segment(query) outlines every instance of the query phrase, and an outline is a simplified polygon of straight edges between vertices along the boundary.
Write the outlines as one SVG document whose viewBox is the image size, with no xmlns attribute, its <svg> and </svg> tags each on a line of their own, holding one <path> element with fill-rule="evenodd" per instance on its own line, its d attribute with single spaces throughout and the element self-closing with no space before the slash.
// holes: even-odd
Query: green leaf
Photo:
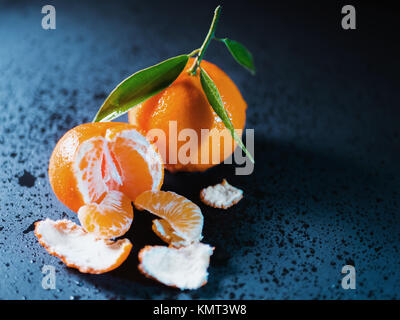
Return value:
<svg viewBox="0 0 400 320">
<path fill-rule="evenodd" d="M 183 70 L 187 63 L 189 56 L 187 55 L 181 55 L 164 61 L 158 64 L 135 73 L 120 83 L 111 93 L 105 101 L 94 118 L 93 122 L 110 121 L 122 115 L 127 112 L 132 108 L 160 92 L 172 84 Z"/>
<path fill-rule="evenodd" d="M 200 67 L 200 79 L 202 87 L 207 98 L 209 102 L 213 109 L 223 122 L 225 126 L 230 132 L 232 136 L 241 148 L 246 154 L 254 164 L 254 160 L 252 156 L 245 147 L 239 136 L 236 133 L 232 123 L 224 107 L 224 105 L 218 90 L 214 82 L 205 71 L 205 70 Z"/>
<path fill-rule="evenodd" d="M 229 38 L 226 38 L 222 39 L 218 39 L 221 41 L 225 44 L 229 51 L 237 62 L 248 70 L 254 75 L 256 71 L 252 54 L 243 45 L 236 41 L 228 39 Z"/>
</svg>

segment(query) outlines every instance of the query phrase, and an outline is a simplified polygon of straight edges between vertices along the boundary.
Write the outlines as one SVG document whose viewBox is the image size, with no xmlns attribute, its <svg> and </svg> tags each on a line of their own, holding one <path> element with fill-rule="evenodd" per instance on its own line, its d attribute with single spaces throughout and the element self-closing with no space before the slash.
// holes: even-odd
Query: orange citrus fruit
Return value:
<svg viewBox="0 0 400 320">
<path fill-rule="evenodd" d="M 51 156 L 49 166 L 49 179 L 54 192 L 58 199 L 69 208 L 75 212 L 85 205 L 97 204 L 101 206 L 101 202 L 107 193 L 113 190 L 122 192 L 127 198 L 133 201 L 138 195 L 147 190 L 159 190 L 163 181 L 163 165 L 161 157 L 154 146 L 133 126 L 125 123 L 106 122 L 102 123 L 90 123 L 79 125 L 66 133 L 57 144 Z M 91 207 L 93 212 L 97 211 Z"/>
<path fill-rule="evenodd" d="M 75 268 L 84 273 L 89 273 L 98 274 L 113 270 L 122 264 L 128 257 L 132 247 L 131 242 L 127 239 L 122 239 L 117 241 L 105 240 L 96 238 L 93 234 L 86 232 L 83 228 L 68 220 L 61 220 L 55 221 L 48 219 L 35 223 L 35 233 L 40 243 L 50 254 L 58 257 L 69 267 Z"/>
<path fill-rule="evenodd" d="M 156 144 L 163 156 L 166 168 L 170 171 L 203 171 L 223 161 L 231 155 L 235 148 L 236 144 L 221 120 L 214 111 L 208 101 L 201 87 L 199 72 L 195 75 L 191 75 L 187 72 L 195 60 L 191 58 L 178 78 L 165 90 L 135 107 L 129 111 L 129 121 L 138 127 L 146 133 L 153 129 L 162 130 L 166 136 L 165 140 L 157 138 Z M 243 129 L 245 125 L 245 113 L 247 106 L 238 88 L 225 72 L 212 63 L 202 60 L 201 66 L 216 84 L 228 115 L 235 129 Z M 191 139 L 185 134 L 179 135 L 182 129 L 192 129 L 198 139 Z M 177 137 L 170 128 L 170 121 L 176 121 L 176 127 Z M 208 133 L 202 133 L 202 129 L 209 129 Z M 171 143 L 176 143 L 176 148 Z"/>
<path fill-rule="evenodd" d="M 163 219 L 163 223 L 153 223 L 153 230 L 165 241 L 174 246 L 181 246 L 200 241 L 202 238 L 203 216 L 199 207 L 188 199 L 173 192 L 157 191 L 145 191 L 137 197 L 134 203 L 136 208 L 140 210 L 146 210 L 154 214 Z M 159 220 L 154 221 L 159 222 Z"/>
<path fill-rule="evenodd" d="M 129 229 L 133 219 L 133 212 L 130 199 L 121 192 L 113 190 L 107 193 L 106 193 L 104 198 L 99 204 L 95 203 L 82 206 L 78 212 L 78 217 L 81 224 L 85 230 L 94 234 L 99 238 L 108 239 L 123 236 Z"/>
</svg>

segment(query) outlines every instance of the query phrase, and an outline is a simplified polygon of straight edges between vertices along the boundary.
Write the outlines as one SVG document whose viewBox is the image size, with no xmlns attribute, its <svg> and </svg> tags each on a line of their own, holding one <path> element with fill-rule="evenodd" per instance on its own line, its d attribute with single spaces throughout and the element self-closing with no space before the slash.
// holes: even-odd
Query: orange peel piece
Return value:
<svg viewBox="0 0 400 320">
<path fill-rule="evenodd" d="M 162 231 L 165 231 L 166 235 L 160 238 L 174 246 L 174 240 L 177 237 L 184 241 L 179 240 L 180 244 L 187 245 L 195 242 L 199 242 L 202 238 L 203 216 L 199 207 L 188 199 L 173 192 L 159 191 L 145 191 L 137 197 L 134 203 L 136 208 L 140 210 L 146 210 L 154 214 L 163 219 L 163 224 L 161 225 L 155 221 L 156 226 L 155 228 L 153 223 L 153 229 L 158 235 L 162 234 Z"/>
<path fill-rule="evenodd" d="M 200 193 L 200 198 L 202 202 L 214 208 L 227 209 L 236 204 L 243 198 L 243 191 L 240 189 L 230 185 L 226 179 L 222 179 L 224 180 L 219 184 L 202 189 Z"/>
<path fill-rule="evenodd" d="M 132 246 L 131 242 L 127 239 L 122 239 L 117 241 L 105 240 L 96 238 L 93 234 L 87 233 L 84 229 L 73 222 L 65 219 L 56 221 L 50 219 L 46 219 L 35 223 L 35 233 L 39 242 L 50 254 L 58 257 L 69 267 L 75 268 L 84 273 L 101 274 L 113 270 L 122 264 L 127 258 L 131 250 Z"/>
<path fill-rule="evenodd" d="M 98 238 L 109 239 L 124 235 L 130 228 L 133 218 L 133 210 L 130 199 L 121 192 L 113 190 L 106 194 L 100 204 L 95 203 L 82 206 L 78 212 L 78 217 L 81 224 L 86 231 L 95 234 Z"/>
<path fill-rule="evenodd" d="M 208 274 L 207 270 L 210 262 L 210 257 L 213 253 L 214 248 L 206 244 L 200 243 L 196 243 L 185 247 L 177 248 L 162 246 L 145 246 L 139 253 L 139 259 L 140 263 L 138 268 L 145 276 L 156 280 L 166 285 L 178 288 L 182 290 L 187 289 L 197 289 L 206 284 L 208 278 Z"/>
</svg>

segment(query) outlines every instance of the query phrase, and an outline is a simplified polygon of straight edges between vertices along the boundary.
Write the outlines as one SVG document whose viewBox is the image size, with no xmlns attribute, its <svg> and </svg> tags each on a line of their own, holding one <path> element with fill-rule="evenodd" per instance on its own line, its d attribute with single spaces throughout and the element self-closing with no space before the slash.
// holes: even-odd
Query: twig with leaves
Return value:
<svg viewBox="0 0 400 320">
<path fill-rule="evenodd" d="M 226 47 L 236 61 L 254 75 L 255 71 L 254 61 L 252 55 L 243 45 L 236 41 L 226 38 L 219 38 L 215 37 L 215 32 L 221 11 L 221 6 L 218 6 L 215 10 L 211 25 L 204 41 L 200 48 L 194 50 L 189 54 L 185 54 L 168 59 L 158 64 L 142 70 L 135 73 L 120 83 L 111 93 L 106 99 L 94 118 L 93 122 L 97 122 L 110 121 L 126 113 L 132 108 L 164 90 L 172 84 L 183 71 L 190 57 L 196 56 L 193 65 L 188 71 L 191 75 L 195 76 L 200 68 L 200 79 L 202 88 L 210 104 L 215 112 L 221 119 L 235 140 L 248 157 L 254 163 L 252 155 L 248 152 L 240 138 L 236 133 L 231 121 L 225 109 L 218 89 L 213 81 L 203 68 L 201 68 L 201 62 L 210 43 L 213 40 L 224 43 Z"/>
</svg>

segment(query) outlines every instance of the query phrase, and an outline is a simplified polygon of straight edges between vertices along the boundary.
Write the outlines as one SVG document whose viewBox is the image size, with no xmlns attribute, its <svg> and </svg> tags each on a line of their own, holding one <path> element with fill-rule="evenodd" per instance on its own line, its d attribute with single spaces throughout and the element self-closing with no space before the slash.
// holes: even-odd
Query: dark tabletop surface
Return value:
<svg viewBox="0 0 400 320">
<path fill-rule="evenodd" d="M 296 4 L 286 1 L 266 4 L 230 2 L 224 4 L 217 35 L 230 37 L 243 43 L 254 53 L 258 73 L 254 77 L 239 67 L 219 43 L 211 44 L 205 58 L 219 65 L 236 82 L 248 104 L 247 128 L 255 128 L 255 170 L 251 176 L 234 176 L 234 166 L 220 165 L 202 174 L 167 174 L 163 189 L 175 191 L 188 197 L 201 206 L 205 218 L 204 241 L 216 247 L 212 257 L 208 284 L 196 291 L 181 291 L 163 286 L 142 276 L 137 269 L 137 253 L 146 244 L 163 244 L 151 231 L 151 214 L 136 211 L 132 228 L 128 235 L 134 247 L 129 258 L 119 269 L 103 275 L 87 275 L 68 268 L 39 245 L 33 233 L 33 222 L 48 217 L 54 219 L 67 218 L 77 222 L 76 215 L 57 200 L 50 187 L 47 171 L 49 157 L 57 141 L 70 128 L 91 120 L 106 96 L 122 79 L 139 70 L 172 56 L 189 52 L 201 45 L 217 2 L 131 1 L 127 3 L 114 1 L 92 3 L 81 1 L 52 1 L 57 11 L 57 30 L 42 30 L 41 23 L 43 1 L 0 1 L 0 299 L 141 299 L 145 298 L 202 299 L 329 299 L 400 298 L 400 135 L 398 38 L 394 37 L 397 20 L 386 3 L 376 7 L 357 4 L 357 30 L 345 31 L 340 27 L 340 1 L 317 6 L 311 1 Z M 201 188 L 219 182 L 223 177 L 244 190 L 244 199 L 226 212 L 201 205 L 198 195 Z M 43 264 L 56 266 L 56 290 L 44 290 L 41 285 Z M 341 269 L 345 264 L 356 266 L 356 290 L 343 290 Z"/>
</svg>

